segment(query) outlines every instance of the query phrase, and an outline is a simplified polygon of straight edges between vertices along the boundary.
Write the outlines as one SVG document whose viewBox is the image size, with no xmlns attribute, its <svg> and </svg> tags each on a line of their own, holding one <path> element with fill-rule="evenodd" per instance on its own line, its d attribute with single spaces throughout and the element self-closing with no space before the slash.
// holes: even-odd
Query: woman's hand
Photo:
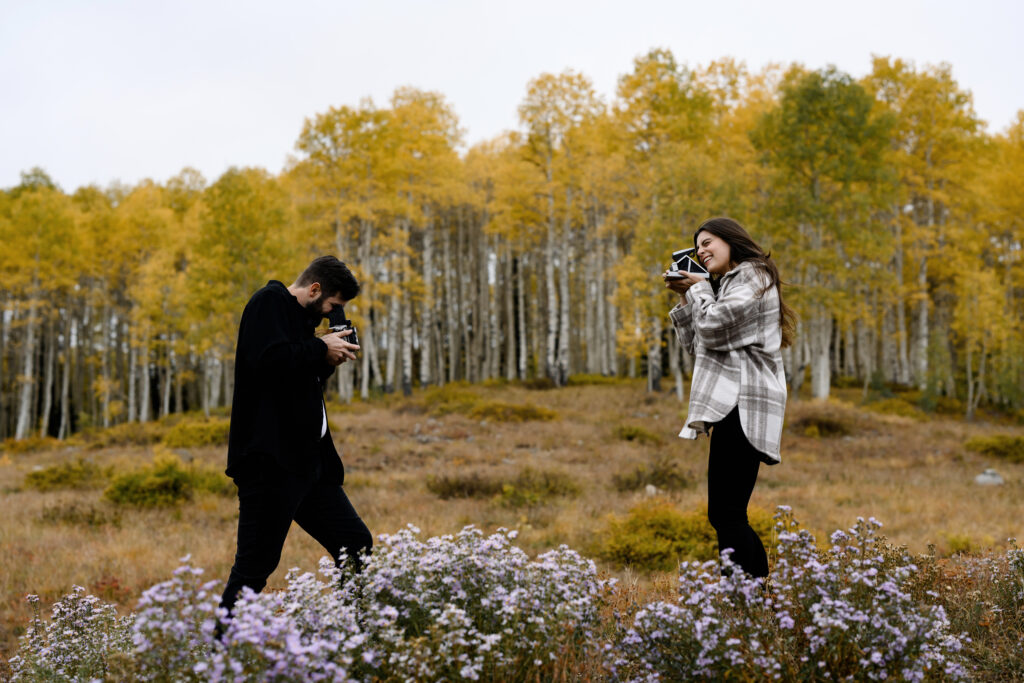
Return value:
<svg viewBox="0 0 1024 683">
<path fill-rule="evenodd" d="M 663 276 L 667 288 L 680 295 L 682 300 L 689 288 L 700 281 L 705 279 L 689 273 L 682 272 L 678 272 L 676 277 L 668 277 L 667 273 Z"/>
</svg>

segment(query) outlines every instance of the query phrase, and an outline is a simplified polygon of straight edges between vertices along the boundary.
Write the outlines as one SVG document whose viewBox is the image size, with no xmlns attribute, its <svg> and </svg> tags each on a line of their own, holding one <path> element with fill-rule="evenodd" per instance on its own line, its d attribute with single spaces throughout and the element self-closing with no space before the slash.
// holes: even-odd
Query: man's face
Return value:
<svg viewBox="0 0 1024 683">
<path fill-rule="evenodd" d="M 336 294 L 330 297 L 324 297 L 321 289 L 316 285 L 316 291 L 311 290 L 311 296 L 315 297 L 305 304 L 305 309 L 314 320 L 318 321 L 325 317 L 332 311 L 335 306 L 343 306 L 348 302 Z"/>
</svg>

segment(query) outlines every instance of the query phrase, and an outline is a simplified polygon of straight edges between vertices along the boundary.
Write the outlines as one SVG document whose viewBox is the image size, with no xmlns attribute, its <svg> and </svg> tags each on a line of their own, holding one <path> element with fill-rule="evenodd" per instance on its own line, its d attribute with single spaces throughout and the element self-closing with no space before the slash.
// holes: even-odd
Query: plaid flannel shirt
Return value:
<svg viewBox="0 0 1024 683">
<path fill-rule="evenodd" d="M 750 262 L 742 262 L 722 278 L 717 298 L 707 281 L 696 283 L 686 293 L 687 305 L 679 304 L 670 311 L 670 317 L 682 346 L 695 358 L 686 423 L 678 436 L 693 439 L 722 419 L 737 405 L 743 432 L 752 445 L 765 456 L 765 462 L 775 464 L 781 461 L 780 444 L 787 393 L 781 353 L 780 302 L 777 287 L 770 287 L 761 294 L 769 282 L 766 274 Z"/>
</svg>

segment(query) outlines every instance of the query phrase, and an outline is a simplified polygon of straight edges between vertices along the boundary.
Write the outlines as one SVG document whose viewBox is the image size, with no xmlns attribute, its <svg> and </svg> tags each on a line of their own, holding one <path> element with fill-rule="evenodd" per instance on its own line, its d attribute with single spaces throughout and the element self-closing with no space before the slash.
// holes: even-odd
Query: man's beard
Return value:
<svg viewBox="0 0 1024 683">
<path fill-rule="evenodd" d="M 325 316 L 322 310 L 322 300 L 325 298 L 322 292 L 317 299 L 306 303 L 304 306 L 307 314 L 310 318 L 314 325 L 319 325 L 321 321 Z"/>
</svg>

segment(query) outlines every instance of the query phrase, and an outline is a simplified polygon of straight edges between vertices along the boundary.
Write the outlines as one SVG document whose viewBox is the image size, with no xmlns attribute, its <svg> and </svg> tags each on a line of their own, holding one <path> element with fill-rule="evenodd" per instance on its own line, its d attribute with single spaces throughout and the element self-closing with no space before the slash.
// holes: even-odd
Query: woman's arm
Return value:
<svg viewBox="0 0 1024 683">
<path fill-rule="evenodd" d="M 738 272 L 717 299 L 714 294 L 709 283 L 703 282 L 691 287 L 686 296 L 692 310 L 692 323 L 696 340 L 704 347 L 711 350 L 724 351 L 734 350 L 758 343 L 761 339 L 761 309 L 763 292 L 766 283 L 763 275 L 758 270 L 748 267 Z"/>
</svg>

